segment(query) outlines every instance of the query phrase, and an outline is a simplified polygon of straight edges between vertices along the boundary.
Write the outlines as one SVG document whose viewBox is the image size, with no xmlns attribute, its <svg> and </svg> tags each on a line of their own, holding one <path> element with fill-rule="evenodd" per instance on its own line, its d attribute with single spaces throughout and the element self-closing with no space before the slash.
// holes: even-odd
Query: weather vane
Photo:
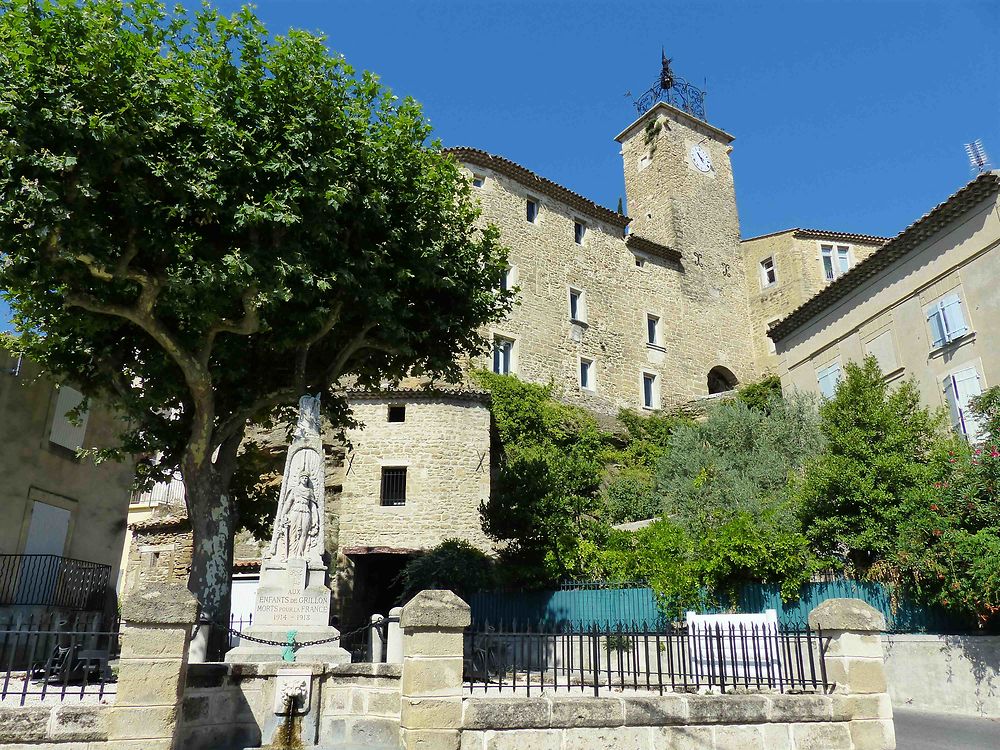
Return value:
<svg viewBox="0 0 1000 750">
<path fill-rule="evenodd" d="M 626 96 L 631 98 L 639 114 L 643 114 L 659 101 L 675 107 L 701 120 L 706 120 L 704 103 L 705 91 L 694 86 L 682 78 L 675 76 L 671 67 L 672 59 L 666 56 L 665 49 L 661 47 L 661 69 L 658 81 L 637 98 L 632 97 L 631 91 L 626 92 Z"/>
</svg>

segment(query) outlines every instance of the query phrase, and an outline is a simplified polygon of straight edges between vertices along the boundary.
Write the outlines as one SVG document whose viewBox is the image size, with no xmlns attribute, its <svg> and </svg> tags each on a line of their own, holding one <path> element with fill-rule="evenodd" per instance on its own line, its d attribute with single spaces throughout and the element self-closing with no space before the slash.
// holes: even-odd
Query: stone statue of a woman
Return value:
<svg viewBox="0 0 1000 750">
<path fill-rule="evenodd" d="M 318 538 L 319 528 L 318 508 L 311 478 L 308 472 L 301 471 L 298 483 L 289 487 L 279 505 L 275 532 L 271 545 L 270 554 L 272 558 L 305 558 L 307 553 L 314 547 Z M 284 538 L 283 550 L 278 549 L 279 541 Z"/>
</svg>

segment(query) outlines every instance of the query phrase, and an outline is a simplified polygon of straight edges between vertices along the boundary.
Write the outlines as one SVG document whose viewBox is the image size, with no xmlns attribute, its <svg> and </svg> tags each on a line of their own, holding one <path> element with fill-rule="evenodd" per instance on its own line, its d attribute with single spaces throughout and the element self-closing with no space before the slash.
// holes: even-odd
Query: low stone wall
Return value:
<svg viewBox="0 0 1000 750">
<path fill-rule="evenodd" d="M 883 644 L 888 690 L 894 706 L 985 717 L 1000 717 L 1000 636 L 952 636 L 900 634 L 883 636 Z"/>
<path fill-rule="evenodd" d="M 68 750 L 88 750 L 104 747 L 108 734 L 110 712 L 108 706 L 98 705 L 78 705 L 58 703 L 53 705 L 25 706 L 12 707 L 0 706 L 0 748 L 45 747 L 64 748 Z"/>
<path fill-rule="evenodd" d="M 348 744 L 376 748 L 397 748 L 399 744 L 400 706 L 400 666 L 392 664 L 358 664 L 328 665 L 297 663 L 234 664 L 203 664 L 189 666 L 176 747 L 186 750 L 237 750 L 269 744 L 284 718 L 274 712 L 274 693 L 278 671 L 292 667 L 312 671 L 312 696 L 310 710 L 301 721 L 302 742 L 330 746 Z"/>
<path fill-rule="evenodd" d="M 854 750 L 883 749 L 894 747 L 891 708 L 887 696 L 881 695 L 673 695 L 662 696 L 501 698 L 497 697 L 467 698 L 463 704 L 461 750 L 564 750 L 606 750 L 613 747 L 625 750 Z"/>
</svg>

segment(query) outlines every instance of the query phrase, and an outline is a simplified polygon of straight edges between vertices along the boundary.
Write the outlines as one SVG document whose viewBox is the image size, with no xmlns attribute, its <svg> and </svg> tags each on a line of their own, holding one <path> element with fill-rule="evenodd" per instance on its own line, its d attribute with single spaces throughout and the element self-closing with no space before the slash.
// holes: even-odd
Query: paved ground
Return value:
<svg viewBox="0 0 1000 750">
<path fill-rule="evenodd" d="M 957 716 L 952 714 L 938 714 L 908 709 L 896 709 L 894 711 L 897 750 L 998 750 L 1000 746 L 1000 719 L 987 719 Z"/>
</svg>

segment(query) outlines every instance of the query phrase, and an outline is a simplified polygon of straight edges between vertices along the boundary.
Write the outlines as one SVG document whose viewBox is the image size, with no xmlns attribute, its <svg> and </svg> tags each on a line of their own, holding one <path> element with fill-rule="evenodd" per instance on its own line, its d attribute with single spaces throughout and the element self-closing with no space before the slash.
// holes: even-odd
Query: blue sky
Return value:
<svg viewBox="0 0 1000 750">
<path fill-rule="evenodd" d="M 636 117 L 625 91 L 638 94 L 657 79 L 661 44 L 665 47 L 677 74 L 701 85 L 707 80 L 708 121 L 736 135 L 732 157 L 743 236 L 797 226 L 894 235 L 971 178 L 962 144 L 981 137 L 996 166 L 1000 164 L 1000 4 L 994 0 L 903 0 L 760 2 L 701 2 L 561 0 L 447 1 L 259 0 L 258 11 L 273 33 L 295 27 L 327 33 L 331 49 L 344 54 L 353 66 L 376 71 L 396 93 L 417 97 L 445 145 L 469 145 L 498 153 L 614 209 L 624 191 L 621 161 L 613 137 Z M 241 3 L 218 2 L 227 11 Z"/>
</svg>

